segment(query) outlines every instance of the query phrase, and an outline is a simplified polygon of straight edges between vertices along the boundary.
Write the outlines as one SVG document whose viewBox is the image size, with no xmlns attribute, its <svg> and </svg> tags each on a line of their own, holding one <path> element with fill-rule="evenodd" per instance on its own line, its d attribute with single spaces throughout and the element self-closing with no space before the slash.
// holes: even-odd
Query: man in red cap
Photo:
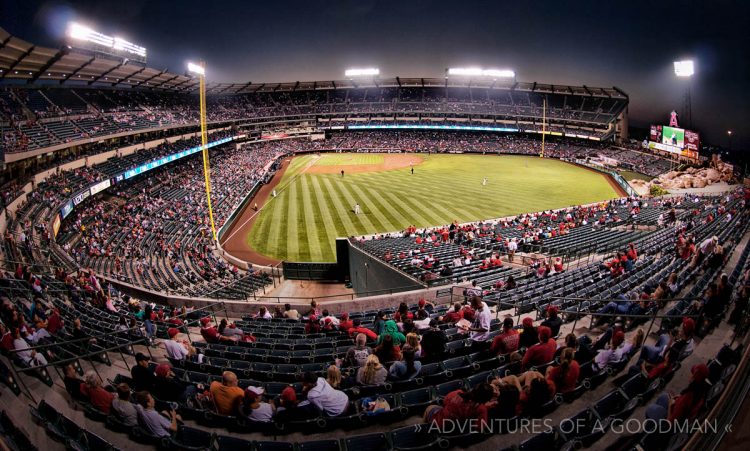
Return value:
<svg viewBox="0 0 750 451">
<path fill-rule="evenodd" d="M 154 392 L 160 401 L 179 402 L 183 402 L 187 399 L 195 395 L 196 391 L 196 386 L 182 382 L 175 378 L 175 374 L 172 371 L 172 367 L 167 363 L 162 363 L 157 366 L 155 370 L 154 388 Z"/>
<path fill-rule="evenodd" d="M 603 349 L 599 350 L 595 357 L 593 366 L 596 371 L 601 370 L 605 368 L 609 365 L 618 362 L 622 355 L 622 348 L 624 345 L 625 339 L 624 332 L 617 327 L 612 334 L 611 343 Z"/>
<path fill-rule="evenodd" d="M 210 325 L 210 318 L 206 316 L 200 319 L 201 327 L 200 332 L 202 336 L 207 343 L 217 343 L 221 342 L 236 343 L 236 338 L 231 337 L 223 336 L 219 333 L 216 327 Z"/>
<path fill-rule="evenodd" d="M 163 341 L 167 355 L 169 358 L 177 360 L 186 360 L 184 359 L 196 360 L 197 354 L 196 349 L 190 345 L 187 341 L 175 339 L 180 332 L 177 328 L 169 328 L 167 332 L 170 339 Z"/>
<path fill-rule="evenodd" d="M 292 421 L 299 421 L 307 419 L 315 415 L 315 412 L 311 413 L 308 409 L 302 409 L 298 407 L 298 401 L 296 393 L 293 387 L 289 386 L 284 389 L 280 395 L 279 402 L 274 419 L 276 423 L 281 424 Z"/>
</svg>

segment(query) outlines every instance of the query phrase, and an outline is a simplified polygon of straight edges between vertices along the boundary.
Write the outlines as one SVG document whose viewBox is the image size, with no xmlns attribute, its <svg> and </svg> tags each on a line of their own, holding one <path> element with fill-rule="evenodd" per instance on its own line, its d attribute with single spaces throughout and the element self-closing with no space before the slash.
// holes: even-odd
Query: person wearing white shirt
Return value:
<svg viewBox="0 0 750 451">
<path fill-rule="evenodd" d="M 475 311 L 475 315 L 474 320 L 471 326 L 465 328 L 470 334 L 469 338 L 472 342 L 472 346 L 479 348 L 485 347 L 490 337 L 491 315 L 489 308 L 477 295 L 471 299 L 471 304 Z"/>
<path fill-rule="evenodd" d="M 514 257 L 514 255 L 518 248 L 517 240 L 514 238 L 509 241 L 508 246 L 508 258 L 510 262 L 512 262 Z"/>
<path fill-rule="evenodd" d="M 334 389 L 323 377 L 316 377 L 314 373 L 309 372 L 304 374 L 303 379 L 303 390 L 307 395 L 307 401 L 300 402 L 299 407 L 313 408 L 326 416 L 338 416 L 344 414 L 349 404 L 348 396 L 342 391 Z"/>
<path fill-rule="evenodd" d="M 334 316 L 329 314 L 328 310 L 324 309 L 322 313 L 322 317 L 320 319 L 320 323 L 321 325 L 325 325 L 327 319 L 330 319 L 331 324 L 332 322 L 333 327 L 338 327 L 340 323 L 340 320 Z"/>
<path fill-rule="evenodd" d="M 14 335 L 13 346 L 16 351 L 16 356 L 29 366 L 40 366 L 47 365 L 46 358 L 41 354 L 29 349 L 29 345 L 24 338 L 21 337 L 20 332 L 17 328 Z"/>
</svg>

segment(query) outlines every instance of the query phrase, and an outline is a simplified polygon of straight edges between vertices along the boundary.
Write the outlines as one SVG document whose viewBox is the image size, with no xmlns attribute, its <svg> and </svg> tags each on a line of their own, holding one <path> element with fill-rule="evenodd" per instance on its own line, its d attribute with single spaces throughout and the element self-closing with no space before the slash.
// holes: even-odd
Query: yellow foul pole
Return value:
<svg viewBox="0 0 750 451">
<path fill-rule="evenodd" d="M 544 158 L 545 148 L 546 123 L 546 95 L 543 100 L 543 122 L 542 124 L 543 128 L 542 133 L 542 145 L 541 150 L 540 157 Z"/>
<path fill-rule="evenodd" d="M 213 214 L 211 199 L 211 191 L 210 172 L 209 155 L 207 145 L 207 131 L 206 108 L 206 93 L 205 74 L 200 74 L 199 79 L 200 119 L 203 162 L 204 175 L 208 209 L 212 236 L 212 238 L 215 242 L 217 238 Z M 201 66 L 205 68 L 205 64 L 201 62 Z"/>
</svg>

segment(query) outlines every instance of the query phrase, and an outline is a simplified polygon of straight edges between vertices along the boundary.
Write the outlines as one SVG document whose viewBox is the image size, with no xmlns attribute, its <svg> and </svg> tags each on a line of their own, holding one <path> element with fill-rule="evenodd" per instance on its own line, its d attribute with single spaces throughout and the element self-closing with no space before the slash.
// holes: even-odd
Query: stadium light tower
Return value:
<svg viewBox="0 0 750 451">
<path fill-rule="evenodd" d="M 207 141 L 206 101 L 205 63 L 201 61 L 197 64 L 189 61 L 187 65 L 188 72 L 192 73 L 198 76 L 199 80 L 199 93 L 200 115 L 201 138 L 203 162 L 205 185 L 209 215 L 212 237 L 215 243 L 217 237 L 213 215 L 211 199 L 211 192 L 210 169 Z"/>
<path fill-rule="evenodd" d="M 687 115 L 689 128 L 693 129 L 692 118 L 691 86 L 691 81 L 695 71 L 695 65 L 693 60 L 682 60 L 674 62 L 674 72 L 677 77 L 687 79 L 686 89 L 684 99 L 684 105 Z"/>
<path fill-rule="evenodd" d="M 470 67 L 468 68 L 450 68 L 446 71 L 449 76 L 473 77 L 479 77 L 501 79 L 515 79 L 515 73 L 513 70 L 505 69 L 485 69 L 478 67 Z"/>
<path fill-rule="evenodd" d="M 102 34 L 94 30 L 87 26 L 74 22 L 69 22 L 67 29 L 67 35 L 72 44 L 84 49 L 112 56 L 125 57 L 141 63 L 146 63 L 147 53 L 146 48 L 127 41 L 119 37 L 114 37 Z"/>
<path fill-rule="evenodd" d="M 353 68 L 345 70 L 345 75 L 347 78 L 358 77 L 377 77 L 380 73 L 379 68 Z"/>
</svg>

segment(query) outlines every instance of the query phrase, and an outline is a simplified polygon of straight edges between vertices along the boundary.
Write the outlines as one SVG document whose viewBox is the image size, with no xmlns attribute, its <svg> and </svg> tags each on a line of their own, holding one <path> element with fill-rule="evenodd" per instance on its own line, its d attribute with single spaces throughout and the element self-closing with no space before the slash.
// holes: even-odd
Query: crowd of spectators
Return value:
<svg viewBox="0 0 750 451">
<path fill-rule="evenodd" d="M 98 257 L 98 267 L 112 268 L 105 272 L 117 277 L 126 275 L 126 266 L 133 265 L 140 281 L 148 271 L 155 278 L 161 277 L 161 270 L 154 266 L 161 265 L 164 270 L 179 274 L 188 285 L 204 281 L 240 277 L 238 269 L 213 255 L 210 225 L 205 213 L 207 209 L 200 154 L 188 161 L 155 170 L 151 176 L 116 186 L 109 196 L 102 196 L 79 207 L 61 229 L 61 234 L 67 237 L 63 245 L 79 264 L 85 266 L 89 259 Z M 212 202 L 217 229 L 223 224 L 242 198 L 255 184 L 263 181 L 271 164 L 278 156 L 274 147 L 242 148 L 226 147 L 212 152 L 211 162 L 212 182 Z M 175 279 L 169 279 L 170 289 L 181 289 Z M 101 263 L 108 260 L 112 265 Z"/>
<path fill-rule="evenodd" d="M 44 90 L 6 88 L 0 97 L 0 118 L 5 120 L 3 145 L 6 152 L 15 152 L 93 137 L 161 126 L 196 123 L 198 119 L 198 103 L 196 93 L 160 93 L 135 91 L 126 94 L 118 91 L 48 89 Z M 450 93 L 440 88 L 371 88 L 334 91 L 259 92 L 248 94 L 209 96 L 208 120 L 213 121 L 224 121 L 248 118 L 349 113 L 403 113 L 414 112 L 501 115 L 530 119 L 542 117 L 542 97 L 538 94 L 505 92 L 497 93 L 480 89 L 474 94 L 468 89 L 458 89 Z M 601 127 L 611 121 L 618 110 L 616 100 L 602 100 L 608 107 L 589 105 L 582 101 L 576 108 L 572 102 L 551 103 L 545 114 L 552 119 L 592 124 Z M 35 116 L 31 119 L 22 113 L 26 108 Z M 549 130 L 559 131 L 555 127 L 550 125 Z"/>
</svg>

